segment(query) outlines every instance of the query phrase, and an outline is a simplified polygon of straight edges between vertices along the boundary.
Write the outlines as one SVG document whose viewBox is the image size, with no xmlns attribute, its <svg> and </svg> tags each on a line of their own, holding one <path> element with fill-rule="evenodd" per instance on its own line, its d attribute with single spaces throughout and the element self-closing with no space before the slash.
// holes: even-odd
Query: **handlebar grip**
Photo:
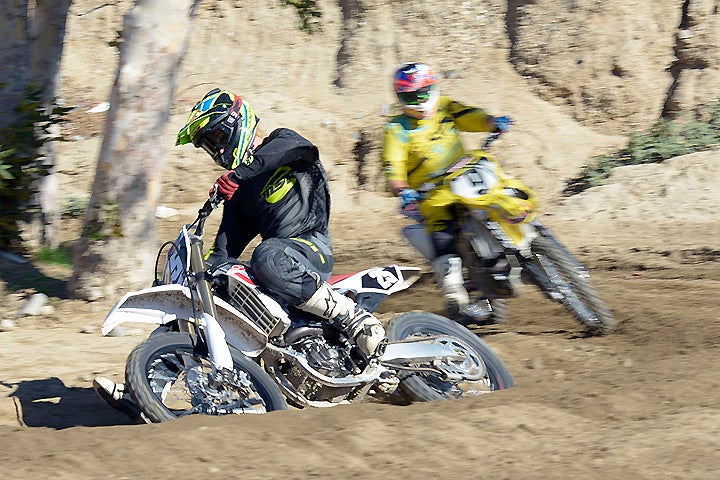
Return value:
<svg viewBox="0 0 720 480">
<path fill-rule="evenodd" d="M 222 201 L 223 201 L 223 197 L 219 193 L 218 188 L 216 183 L 211 191 L 210 196 L 199 210 L 198 213 L 202 216 L 206 216 L 210 214 L 213 209 L 217 208 Z"/>
<path fill-rule="evenodd" d="M 217 184 L 214 184 L 209 198 L 208 201 L 211 204 L 212 208 L 217 208 L 219 205 L 224 199 L 220 193 L 219 194 L 219 189 Z"/>
</svg>

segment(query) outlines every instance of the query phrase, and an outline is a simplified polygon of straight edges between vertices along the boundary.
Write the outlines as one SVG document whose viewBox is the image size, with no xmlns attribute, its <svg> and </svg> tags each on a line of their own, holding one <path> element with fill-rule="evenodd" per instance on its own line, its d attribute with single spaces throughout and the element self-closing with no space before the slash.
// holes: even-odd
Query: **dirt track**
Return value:
<svg viewBox="0 0 720 480">
<path fill-rule="evenodd" d="M 556 222 L 555 231 L 591 269 L 594 284 L 613 310 L 618 321 L 618 333 L 602 337 L 583 337 L 579 327 L 562 309 L 528 287 L 511 302 L 511 320 L 504 324 L 475 330 L 502 356 L 518 384 L 514 388 L 476 399 L 396 406 L 373 403 L 322 410 L 288 411 L 255 418 L 191 418 L 160 425 L 129 425 L 126 418 L 99 401 L 89 384 L 95 374 L 121 377 L 125 355 L 145 335 L 141 329 L 125 337 L 107 338 L 78 332 L 88 325 L 98 325 L 110 305 L 60 301 L 53 316 L 21 319 L 22 328 L 0 334 L 0 394 L 0 458 L 5 478 L 168 478 L 209 474 L 249 478 L 373 478 L 381 475 L 391 478 L 717 478 L 720 441 L 717 358 L 719 346 L 717 251 L 698 227 L 666 224 L 658 229 L 618 230 L 613 235 L 592 240 L 574 230 L 573 222 Z M 375 241 L 371 250 L 339 232 L 353 233 L 338 225 L 336 242 L 339 255 L 338 273 L 394 258 L 413 260 L 413 254 L 393 235 Z M 382 318 L 410 309 L 440 310 L 435 289 L 427 274 L 418 284 L 381 305 Z"/>
<path fill-rule="evenodd" d="M 333 233 L 339 273 L 391 262 L 426 266 L 399 237 L 395 202 L 383 193 L 374 154 L 368 157 L 368 182 L 358 193 L 352 151 L 358 131 L 380 129 L 379 111 L 393 101 L 389 78 L 397 62 L 422 59 L 444 73 L 442 91 L 516 120 L 513 130 L 495 149 L 505 169 L 539 191 L 544 221 L 591 270 L 592 281 L 616 316 L 619 331 L 604 337 L 587 337 L 565 311 L 528 287 L 510 303 L 510 320 L 502 325 L 475 329 L 502 357 L 518 384 L 514 388 L 473 399 L 401 406 L 372 403 L 323 410 L 287 411 L 255 417 L 189 418 L 161 425 L 130 425 L 126 417 L 105 405 L 90 388 L 96 374 L 121 379 L 126 355 L 148 332 L 128 326 L 124 337 L 100 337 L 99 326 L 115 298 L 92 304 L 53 297 L 54 314 L 17 319 L 17 328 L 0 334 L 0 479 L 20 479 L 333 478 L 666 479 L 718 479 L 720 470 L 720 374 L 717 369 L 720 350 L 720 219 L 717 212 L 720 170 L 717 152 L 675 159 L 662 164 L 616 169 L 607 185 L 564 200 L 557 200 L 564 181 L 596 154 L 616 150 L 627 138 L 607 133 L 635 124 L 616 111 L 604 111 L 609 101 L 653 121 L 663 103 L 651 90 L 665 93 L 671 82 L 667 68 L 678 52 L 673 47 L 681 6 L 698 7 L 705 2 L 593 2 L 567 13 L 571 22 L 555 22 L 574 2 L 462 2 L 462 10 L 443 2 L 372 2 L 358 30 L 347 28 L 339 4 L 356 3 L 324 1 L 326 34 L 307 37 L 296 29 L 293 18 L 274 2 L 211 2 L 200 13 L 164 137 L 168 146 L 161 203 L 180 210 L 178 217 L 159 221 L 159 240 L 174 238 L 178 225 L 190 219 L 218 172 L 200 151 L 171 147 L 190 107 L 214 84 L 233 89 L 251 101 L 268 131 L 280 126 L 292 127 L 318 144 L 330 176 L 334 204 Z M 60 95 L 75 107 L 58 148 L 62 199 L 88 197 L 103 130 L 103 117 L 87 110 L 108 99 L 118 58 L 115 43 L 124 12 L 135 2 L 76 0 L 69 19 Z M 580 91 L 602 100 L 592 105 L 567 105 L 568 98 L 541 99 L 526 78 L 510 64 L 505 11 L 509 4 L 532 12 L 547 9 L 545 22 L 530 18 L 527 35 L 537 34 L 539 48 L 558 46 L 538 62 L 538 73 Z M 22 294 L 45 289 L 60 297 L 68 271 L 44 268 L 40 275 L 30 267 L 4 263 L 2 279 Z M 412 308 L 441 312 L 438 294 L 427 274 L 418 284 L 381 305 L 381 319 Z M 0 297 L 4 316 L 12 318 L 22 302 L 16 294 Z M 687 98 L 702 98 L 699 81 L 687 80 Z M 63 224 L 64 242 L 76 239 L 77 223 Z M 579 48 L 567 48 L 566 38 L 581 40 L 575 31 L 590 37 Z M 628 36 L 647 38 L 644 48 L 627 48 Z M 353 64 L 336 64 L 346 45 L 354 56 Z M 598 114 L 607 128 L 575 120 Z M 407 6 L 427 9 L 425 16 L 405 16 Z M 223 68 L 208 68 L 207 61 L 223 53 Z M 339 91 L 332 83 L 344 71 L 347 87 Z M 688 71 L 712 81 L 714 69 Z M 535 51 L 530 38 L 516 50 Z M 606 17 L 587 12 L 605 6 Z M 448 19 L 435 12 L 456 11 Z"/>
</svg>

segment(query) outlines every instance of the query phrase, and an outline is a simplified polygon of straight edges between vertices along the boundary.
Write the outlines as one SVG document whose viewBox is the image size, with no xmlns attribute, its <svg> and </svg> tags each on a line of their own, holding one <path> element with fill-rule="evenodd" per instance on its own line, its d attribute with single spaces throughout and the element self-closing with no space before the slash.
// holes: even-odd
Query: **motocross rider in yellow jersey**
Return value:
<svg viewBox="0 0 720 480">
<path fill-rule="evenodd" d="M 454 248 L 454 216 L 452 207 L 433 205 L 432 197 L 422 201 L 417 190 L 432 178 L 435 182 L 441 179 L 438 175 L 466 154 L 458 132 L 505 132 L 513 122 L 507 117 L 495 117 L 476 107 L 467 106 L 439 93 L 436 73 L 428 66 L 421 63 L 405 63 L 394 74 L 393 88 L 403 108 L 403 113 L 389 121 L 385 128 L 382 156 L 385 174 L 393 194 L 400 197 L 403 211 L 424 221 L 427 230 L 431 237 L 435 252 L 432 264 L 436 279 L 443 291 L 448 312 L 451 316 L 482 317 L 484 313 L 477 311 L 478 306 L 470 304 L 468 293 L 464 285 L 461 260 Z"/>
</svg>

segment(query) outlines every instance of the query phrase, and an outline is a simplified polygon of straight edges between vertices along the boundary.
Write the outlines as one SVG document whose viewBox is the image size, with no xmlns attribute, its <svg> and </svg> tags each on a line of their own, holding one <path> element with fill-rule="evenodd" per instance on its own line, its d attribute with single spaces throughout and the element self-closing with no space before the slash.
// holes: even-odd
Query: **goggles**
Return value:
<svg viewBox="0 0 720 480">
<path fill-rule="evenodd" d="M 409 92 L 397 92 L 397 95 L 400 101 L 405 105 L 419 105 L 428 101 L 430 98 L 434 88 L 434 85 L 428 85 L 417 90 Z"/>
<path fill-rule="evenodd" d="M 200 138 L 193 142 L 194 145 L 203 149 L 214 158 L 218 155 L 221 148 L 227 145 L 228 142 L 232 133 L 225 125 L 220 124 L 214 127 L 213 130 L 204 135 Z"/>
</svg>

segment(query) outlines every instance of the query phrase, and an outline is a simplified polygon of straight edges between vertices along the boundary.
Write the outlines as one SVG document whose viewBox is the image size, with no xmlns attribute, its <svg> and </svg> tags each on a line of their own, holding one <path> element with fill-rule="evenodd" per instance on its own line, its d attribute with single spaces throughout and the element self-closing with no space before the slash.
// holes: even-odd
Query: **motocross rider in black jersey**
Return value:
<svg viewBox="0 0 720 480">
<path fill-rule="evenodd" d="M 333 266 L 333 259 L 328 224 L 330 201 L 325 172 L 319 160 L 317 148 L 297 133 L 288 129 L 276 129 L 255 148 L 252 163 L 240 165 L 223 176 L 218 182 L 219 191 L 226 199 L 221 223 L 214 243 L 205 258 L 210 267 L 216 266 L 231 258 L 239 257 L 252 239 L 259 235 L 264 239 L 253 251 L 251 263 L 252 271 L 265 290 L 289 304 L 296 305 L 305 302 L 317 289 L 316 281 L 295 265 L 299 262 L 317 274 L 324 282 L 329 276 Z M 231 178 L 232 185 L 227 188 L 225 177 Z M 239 185 L 236 192 L 228 193 L 235 185 Z"/>
<path fill-rule="evenodd" d="M 228 91 L 213 88 L 195 105 L 186 124 L 178 133 L 176 145 L 190 143 L 205 150 L 217 164 L 229 170 L 216 181 L 218 190 L 225 200 L 223 215 L 215 242 L 206 259 L 211 266 L 216 266 L 230 258 L 237 258 L 253 238 L 260 234 L 262 241 L 253 251 L 250 266 L 256 280 L 265 291 L 279 300 L 330 321 L 345 332 L 366 357 L 381 355 L 387 342 L 381 322 L 370 313 L 358 307 L 350 298 L 334 291 L 327 282 L 334 264 L 329 229 L 330 199 L 326 173 L 320 161 L 317 147 L 294 131 L 280 127 L 265 138 L 258 128 L 259 119 L 245 100 Z"/>
<path fill-rule="evenodd" d="M 348 297 L 337 292 L 327 283 L 334 264 L 329 228 L 330 197 L 326 172 L 321 164 L 317 147 L 294 131 L 284 128 L 277 129 L 265 138 L 258 128 L 259 120 L 247 102 L 229 91 L 212 89 L 194 106 L 187 122 L 178 133 L 176 145 L 191 144 L 208 152 L 216 163 L 229 171 L 217 179 L 215 186 L 225 200 L 222 219 L 213 245 L 205 257 L 210 269 L 239 257 L 251 241 L 259 234 L 262 240 L 252 253 L 250 265 L 256 281 L 264 291 L 281 301 L 327 320 L 338 326 L 368 359 L 382 355 L 387 344 L 384 328 L 379 320 Z M 141 420 L 139 409 L 126 395 L 124 385 L 103 377 L 95 377 L 92 387 L 107 403 L 137 421 Z"/>
</svg>

